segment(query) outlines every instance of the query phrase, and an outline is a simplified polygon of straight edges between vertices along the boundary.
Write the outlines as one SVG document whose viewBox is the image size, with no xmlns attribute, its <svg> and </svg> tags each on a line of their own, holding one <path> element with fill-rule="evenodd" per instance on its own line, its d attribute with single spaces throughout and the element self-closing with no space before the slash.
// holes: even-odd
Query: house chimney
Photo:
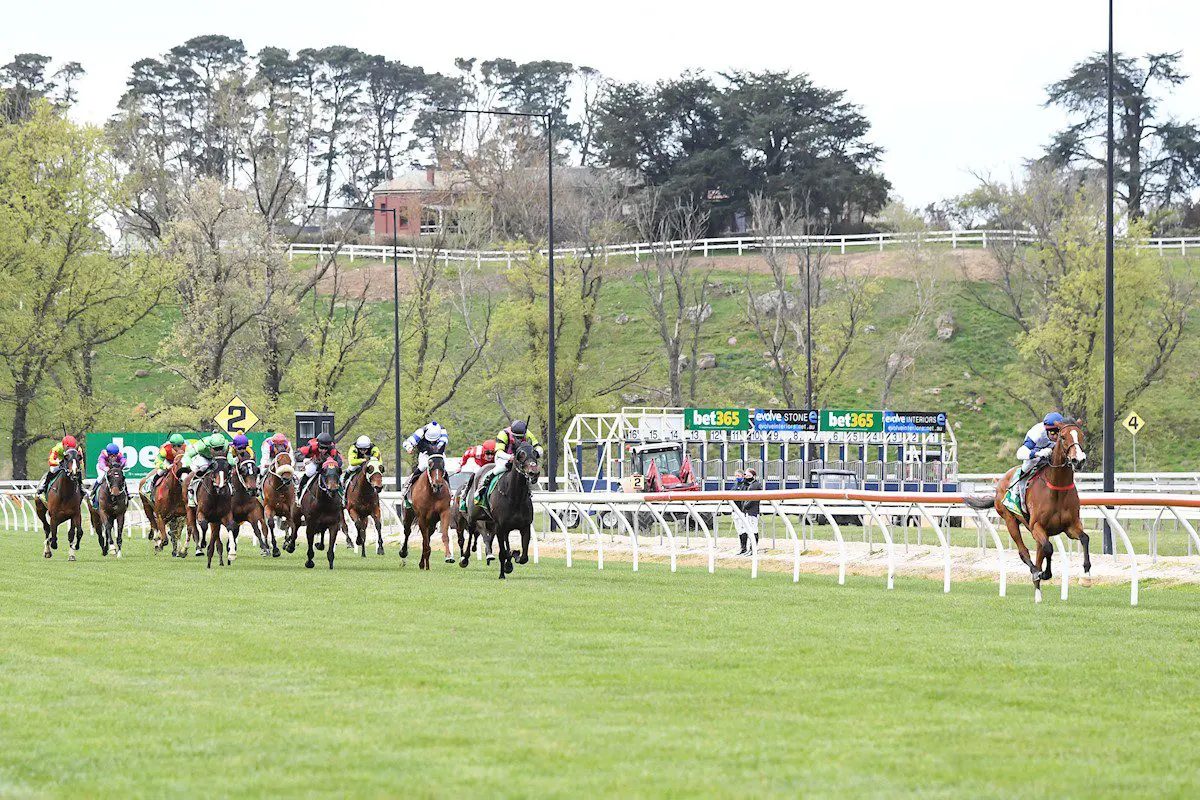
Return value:
<svg viewBox="0 0 1200 800">
<path fill-rule="evenodd" d="M 426 168 L 426 176 L 427 182 L 431 187 L 435 185 L 435 175 L 436 171 L 435 167 L 431 165 Z"/>
</svg>

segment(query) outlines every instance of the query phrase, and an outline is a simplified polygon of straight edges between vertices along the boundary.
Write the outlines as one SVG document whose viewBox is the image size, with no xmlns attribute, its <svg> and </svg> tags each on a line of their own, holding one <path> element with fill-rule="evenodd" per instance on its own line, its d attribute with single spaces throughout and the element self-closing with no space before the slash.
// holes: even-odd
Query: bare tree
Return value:
<svg viewBox="0 0 1200 800">
<path fill-rule="evenodd" d="M 696 205 L 678 201 L 664 208 L 658 192 L 652 192 L 638 210 L 638 226 L 640 235 L 652 244 L 649 258 L 638 263 L 637 281 L 646 299 L 667 359 L 670 405 L 683 406 L 683 371 L 688 370 L 688 402 L 694 402 L 699 342 L 702 326 L 712 311 L 706 300 L 712 266 L 695 257 L 694 246 L 708 228 L 708 214 Z M 689 357 L 685 363 L 685 347 Z"/>
</svg>

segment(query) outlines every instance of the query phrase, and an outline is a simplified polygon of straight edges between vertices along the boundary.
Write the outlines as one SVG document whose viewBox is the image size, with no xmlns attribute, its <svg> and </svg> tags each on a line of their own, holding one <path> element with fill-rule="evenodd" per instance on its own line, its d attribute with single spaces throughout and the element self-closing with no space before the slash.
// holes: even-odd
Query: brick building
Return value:
<svg viewBox="0 0 1200 800">
<path fill-rule="evenodd" d="M 438 234 L 448 224 L 451 211 L 469 190 L 467 174 L 456 171 L 443 171 L 431 167 L 424 170 L 412 170 L 391 179 L 374 189 L 372 203 L 376 209 L 397 209 L 397 235 L 402 238 Z M 381 240 L 390 239 L 392 234 L 392 214 L 375 214 L 374 233 Z"/>
</svg>

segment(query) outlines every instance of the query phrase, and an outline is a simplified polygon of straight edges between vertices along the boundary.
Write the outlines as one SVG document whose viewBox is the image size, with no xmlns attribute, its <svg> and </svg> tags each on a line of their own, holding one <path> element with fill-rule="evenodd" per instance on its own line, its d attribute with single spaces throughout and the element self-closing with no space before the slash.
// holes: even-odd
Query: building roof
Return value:
<svg viewBox="0 0 1200 800">
<path fill-rule="evenodd" d="M 372 193 L 413 193 L 433 191 L 465 192 L 475 185 L 468 171 L 462 170 L 444 170 L 429 168 L 409 170 L 375 187 Z M 554 173 L 556 186 L 582 188 L 596 183 L 605 178 L 615 179 L 627 189 L 641 184 L 639 177 L 630 171 L 598 167 L 556 166 Z M 537 168 L 522 168 L 531 171 L 541 171 Z"/>
</svg>

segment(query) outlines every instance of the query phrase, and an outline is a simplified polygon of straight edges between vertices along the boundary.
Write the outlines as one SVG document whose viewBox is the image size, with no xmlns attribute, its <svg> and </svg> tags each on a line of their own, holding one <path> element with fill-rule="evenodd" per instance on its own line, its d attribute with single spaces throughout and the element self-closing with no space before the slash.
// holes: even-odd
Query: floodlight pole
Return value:
<svg viewBox="0 0 1200 800">
<path fill-rule="evenodd" d="M 1109 493 L 1115 491 L 1115 446 L 1114 335 L 1114 213 L 1114 67 L 1113 0 L 1108 0 L 1108 48 L 1107 57 L 1106 200 L 1105 281 L 1103 415 L 1103 490 Z M 1110 525 L 1106 519 L 1103 534 L 1103 554 L 1113 554 L 1113 540 Z"/>
</svg>

